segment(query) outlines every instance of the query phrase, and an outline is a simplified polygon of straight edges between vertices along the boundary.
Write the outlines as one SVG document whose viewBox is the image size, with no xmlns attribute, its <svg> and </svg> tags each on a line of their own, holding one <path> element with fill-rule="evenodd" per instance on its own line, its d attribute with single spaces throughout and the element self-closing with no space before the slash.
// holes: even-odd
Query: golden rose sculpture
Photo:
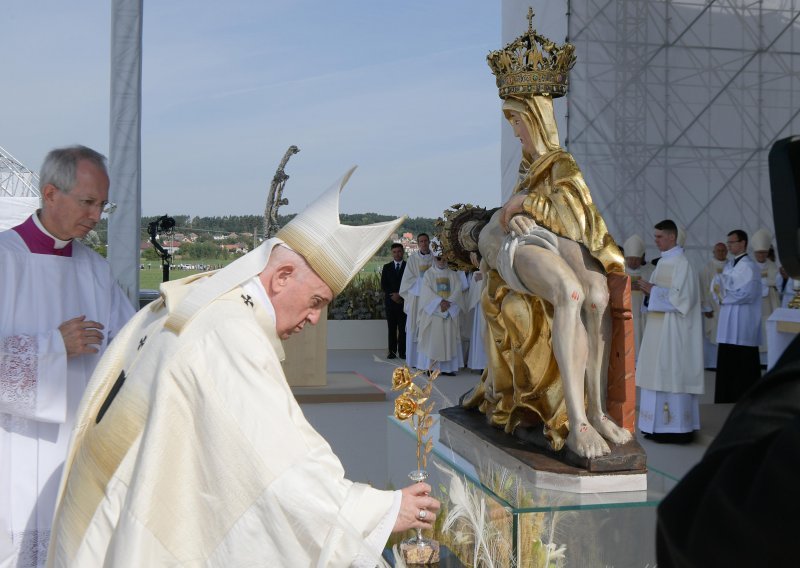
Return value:
<svg viewBox="0 0 800 568">
<path fill-rule="evenodd" d="M 406 366 L 395 368 L 392 378 L 392 391 L 405 390 L 395 401 L 395 417 L 399 420 L 404 421 L 409 420 L 417 435 L 417 460 L 418 470 L 424 470 L 427 465 L 427 454 L 433 449 L 433 441 L 427 437 L 434 420 L 431 414 L 435 404 L 430 398 L 434 380 L 439 376 L 440 372 L 436 370 L 429 373 L 422 371 L 413 372 Z M 425 384 L 421 388 L 413 381 L 419 377 L 425 377 Z"/>
<path fill-rule="evenodd" d="M 395 368 L 392 377 L 392 390 L 402 392 L 395 401 L 395 417 L 400 421 L 409 421 L 416 433 L 417 441 L 417 469 L 407 475 L 412 481 L 419 482 L 427 479 L 428 474 L 425 470 L 427 463 L 427 456 L 433 448 L 433 441 L 427 436 L 435 420 L 431 414 L 435 404 L 430 398 L 434 381 L 441 372 L 437 370 L 426 372 L 422 371 L 412 372 L 407 366 Z M 404 560 L 407 565 L 428 565 L 438 563 L 440 558 L 439 543 L 435 540 L 423 537 L 421 528 L 416 528 L 416 535 L 403 541 L 400 546 Z M 419 377 L 424 377 L 425 385 L 419 386 L 414 381 Z"/>
</svg>

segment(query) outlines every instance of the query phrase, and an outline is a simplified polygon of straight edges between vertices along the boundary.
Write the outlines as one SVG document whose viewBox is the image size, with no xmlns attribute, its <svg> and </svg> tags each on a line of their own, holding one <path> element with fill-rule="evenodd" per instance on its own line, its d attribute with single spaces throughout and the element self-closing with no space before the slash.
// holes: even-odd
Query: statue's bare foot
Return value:
<svg viewBox="0 0 800 568">
<path fill-rule="evenodd" d="M 628 442 L 632 439 L 632 434 L 627 430 L 616 425 L 613 420 L 603 413 L 595 417 L 593 416 L 588 419 L 590 423 L 602 437 L 611 442 L 618 445 L 624 444 Z"/>
<path fill-rule="evenodd" d="M 566 443 L 569 448 L 579 456 L 587 458 L 593 458 L 609 454 L 610 450 L 609 446 L 600 434 L 588 423 L 583 421 L 578 424 L 576 428 L 571 428 Z"/>
</svg>

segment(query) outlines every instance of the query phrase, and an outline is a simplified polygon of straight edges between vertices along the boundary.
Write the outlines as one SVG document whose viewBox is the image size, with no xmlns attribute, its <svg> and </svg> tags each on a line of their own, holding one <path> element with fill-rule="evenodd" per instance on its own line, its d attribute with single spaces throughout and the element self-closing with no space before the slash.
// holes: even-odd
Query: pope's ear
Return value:
<svg viewBox="0 0 800 568">
<path fill-rule="evenodd" d="M 271 275 L 269 284 L 273 293 L 279 293 L 287 287 L 296 269 L 294 265 L 288 263 L 279 265 Z"/>
</svg>

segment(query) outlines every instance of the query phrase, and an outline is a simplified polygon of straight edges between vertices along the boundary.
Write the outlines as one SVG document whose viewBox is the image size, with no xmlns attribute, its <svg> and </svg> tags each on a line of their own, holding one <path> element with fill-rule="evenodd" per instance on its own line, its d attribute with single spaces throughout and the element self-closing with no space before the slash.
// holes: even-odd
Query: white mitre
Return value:
<svg viewBox="0 0 800 568">
<path fill-rule="evenodd" d="M 352 278 L 401 224 L 406 216 L 391 221 L 365 226 L 344 226 L 339 223 L 339 194 L 353 172 L 354 167 L 279 231 L 275 238 L 267 240 L 254 250 L 196 284 L 188 295 L 171 308 L 171 314 L 164 325 L 178 334 L 197 314 L 214 300 L 260 273 L 266 265 L 272 248 L 282 241 L 295 251 L 302 255 L 317 274 L 331 289 L 335 295 L 340 293 Z M 162 284 L 162 294 L 168 288 L 178 285 L 181 281 Z"/>
<path fill-rule="evenodd" d="M 685 230 L 682 225 L 676 223 L 677 233 L 676 244 L 681 247 L 684 247 L 687 235 Z"/>
<path fill-rule="evenodd" d="M 634 234 L 625 241 L 623 245 L 624 255 L 627 257 L 635 257 L 639 258 L 643 256 L 645 252 L 645 244 L 642 238 L 638 235 Z"/>
<path fill-rule="evenodd" d="M 750 244 L 753 251 L 768 251 L 771 245 L 772 237 L 771 233 L 765 228 L 761 228 L 754 234 L 750 240 Z"/>
<path fill-rule="evenodd" d="M 390 221 L 362 226 L 341 225 L 339 219 L 339 194 L 356 168 L 353 167 L 336 183 L 315 200 L 303 211 L 277 232 L 276 236 L 292 249 L 303 256 L 319 277 L 330 287 L 334 294 L 340 294 L 348 283 L 374 255 L 379 248 L 390 238 L 404 220 L 406 216 Z"/>
</svg>

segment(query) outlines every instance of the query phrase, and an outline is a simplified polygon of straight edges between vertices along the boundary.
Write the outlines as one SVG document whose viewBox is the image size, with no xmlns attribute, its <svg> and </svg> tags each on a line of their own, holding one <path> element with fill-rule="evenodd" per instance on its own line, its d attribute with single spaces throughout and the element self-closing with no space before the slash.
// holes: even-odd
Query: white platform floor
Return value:
<svg viewBox="0 0 800 568">
<path fill-rule="evenodd" d="M 357 481 L 366 482 L 383 489 L 390 478 L 387 468 L 389 447 L 387 449 L 387 416 L 393 413 L 394 400 L 398 393 L 391 392 L 391 373 L 402 360 L 386 360 L 384 350 L 328 350 L 328 372 L 358 372 L 388 392 L 386 400 L 379 402 L 305 404 L 301 405 L 308 420 L 328 441 L 344 465 L 348 478 Z M 647 453 L 649 467 L 657 469 L 678 480 L 700 460 L 708 445 L 721 427 L 733 405 L 713 405 L 714 372 L 706 370 L 706 392 L 701 398 L 701 432 L 694 443 L 686 445 L 658 444 L 645 439 L 638 433 L 639 441 Z M 456 405 L 459 397 L 478 382 L 480 375 L 463 369 L 457 376 L 440 376 L 435 383 L 437 389 L 434 397 L 436 409 Z"/>
</svg>

